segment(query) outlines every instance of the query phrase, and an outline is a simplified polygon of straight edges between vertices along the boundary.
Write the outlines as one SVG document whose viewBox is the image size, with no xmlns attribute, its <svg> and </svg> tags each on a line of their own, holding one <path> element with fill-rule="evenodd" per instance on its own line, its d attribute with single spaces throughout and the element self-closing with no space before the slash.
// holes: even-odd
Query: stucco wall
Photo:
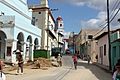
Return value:
<svg viewBox="0 0 120 80">
<path fill-rule="evenodd" d="M 106 43 L 106 56 L 104 56 L 104 52 L 102 52 L 103 54 L 102 53 L 103 57 L 103 65 L 104 65 L 108 66 L 109 64 L 108 51 L 108 35 L 105 35 L 105 36 L 99 39 L 98 42 L 98 52 L 97 50 L 98 54 L 98 63 L 101 63 L 100 52 L 100 47 L 103 46 L 103 50 L 104 50 L 104 46 Z"/>
</svg>

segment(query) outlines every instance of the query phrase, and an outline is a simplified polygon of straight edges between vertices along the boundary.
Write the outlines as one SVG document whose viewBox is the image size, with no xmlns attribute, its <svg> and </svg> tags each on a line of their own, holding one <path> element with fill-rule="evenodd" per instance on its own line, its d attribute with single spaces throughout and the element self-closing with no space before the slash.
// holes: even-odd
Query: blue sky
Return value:
<svg viewBox="0 0 120 80">
<path fill-rule="evenodd" d="M 53 14 L 53 15 L 55 19 L 59 16 L 61 16 L 63 18 L 64 22 L 64 28 L 66 32 L 70 32 L 75 31 L 73 32 L 79 33 L 80 29 L 83 28 L 95 28 L 99 26 L 101 24 L 105 22 L 106 18 L 106 0 L 49 0 L 49 7 L 52 9 L 56 9 L 56 8 L 60 9 L 58 11 L 54 11 Z M 40 0 L 28 0 L 29 3 L 39 4 L 40 2 Z M 116 0 L 110 0 L 110 4 L 111 6 L 109 7 L 112 7 L 112 4 L 114 4 Z M 114 11 L 113 9 L 112 11 Z"/>
</svg>

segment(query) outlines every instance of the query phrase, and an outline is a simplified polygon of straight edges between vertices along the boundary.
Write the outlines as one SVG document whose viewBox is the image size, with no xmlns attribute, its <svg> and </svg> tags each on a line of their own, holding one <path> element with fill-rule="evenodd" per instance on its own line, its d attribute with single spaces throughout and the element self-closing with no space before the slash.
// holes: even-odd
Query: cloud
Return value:
<svg viewBox="0 0 120 80">
<path fill-rule="evenodd" d="M 99 12 L 97 16 L 95 18 L 87 20 L 82 20 L 80 21 L 81 25 L 81 27 L 85 27 L 88 28 L 86 27 L 96 28 L 100 26 L 101 24 L 106 23 L 107 17 L 106 8 L 107 10 L 106 6 L 107 8 L 107 0 L 52 0 L 54 1 L 64 3 L 66 3 L 78 6 L 87 6 L 94 9 L 98 10 Z M 117 15 L 110 24 L 111 28 L 118 28 L 120 24 L 117 20 L 118 20 L 119 17 L 120 19 L 120 13 L 117 14 Z M 115 6 L 114 9 L 113 10 L 113 6 L 114 6 L 116 2 L 116 0 L 109 0 L 110 2 L 110 20 L 118 9 L 116 9 L 115 10 Z M 120 7 L 120 5 L 117 7 L 118 8 Z M 119 3 L 118 1 L 117 3 Z M 112 14 L 112 17 L 111 16 Z"/>
<path fill-rule="evenodd" d="M 106 15 L 106 12 L 103 11 L 99 12 L 99 14 L 97 15 L 96 18 L 93 19 L 89 19 L 89 20 L 83 21 L 84 20 L 80 21 L 81 24 L 81 27 L 84 27 L 84 28 L 103 28 L 105 25 L 102 24 L 106 24 L 107 22 L 106 20 L 107 20 L 107 15 Z M 110 23 L 110 27 L 111 29 L 117 29 L 117 28 L 120 28 L 119 24 L 120 25 L 120 22 L 118 22 L 118 19 L 120 18 L 120 12 L 118 12 L 118 14 L 114 17 L 114 19 L 112 19 L 116 12 L 118 11 L 118 9 L 115 10 L 114 12 L 111 12 L 113 14 L 110 16 L 110 21 L 111 21 Z M 103 25 L 102 27 L 101 25 Z M 112 20 L 112 21 L 111 20 Z"/>
<path fill-rule="evenodd" d="M 78 6 L 84 6 L 85 5 L 92 8 L 99 10 L 106 10 L 107 1 L 106 3 L 106 1 L 108 0 L 52 0 L 55 2 L 61 3 L 59 2 L 64 3 L 72 4 Z M 114 0 L 110 0 L 111 5 L 110 3 L 111 6 L 115 1 Z"/>
<path fill-rule="evenodd" d="M 106 12 L 102 11 L 100 12 L 99 13 L 96 17 L 97 18 L 86 20 L 88 21 L 83 21 L 83 20 L 80 22 L 82 27 L 87 28 L 97 28 L 102 24 L 100 23 L 104 23 L 106 19 Z"/>
</svg>

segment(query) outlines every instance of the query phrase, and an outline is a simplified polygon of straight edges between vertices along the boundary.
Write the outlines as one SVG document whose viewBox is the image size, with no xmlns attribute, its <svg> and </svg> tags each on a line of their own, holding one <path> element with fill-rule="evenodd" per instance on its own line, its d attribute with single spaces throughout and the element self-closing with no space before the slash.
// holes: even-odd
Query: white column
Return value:
<svg viewBox="0 0 120 80">
<path fill-rule="evenodd" d="M 15 51 L 17 48 L 17 40 L 15 40 L 12 42 L 12 52 L 11 53 L 12 63 L 16 63 L 16 55 L 13 51 Z"/>
<path fill-rule="evenodd" d="M 33 44 L 30 44 L 30 57 L 32 61 L 34 60 L 33 57 L 33 48 L 34 48 Z"/>
</svg>

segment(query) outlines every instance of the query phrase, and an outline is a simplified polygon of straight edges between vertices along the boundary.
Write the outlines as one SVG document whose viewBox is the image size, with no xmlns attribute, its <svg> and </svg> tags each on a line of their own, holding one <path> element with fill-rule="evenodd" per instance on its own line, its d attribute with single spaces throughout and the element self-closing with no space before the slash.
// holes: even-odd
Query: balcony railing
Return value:
<svg viewBox="0 0 120 80">
<path fill-rule="evenodd" d="M 1 28 L 8 27 L 14 27 L 15 23 L 15 16 L 9 16 L 3 15 L 1 16 L 0 17 L 0 26 Z"/>
</svg>

